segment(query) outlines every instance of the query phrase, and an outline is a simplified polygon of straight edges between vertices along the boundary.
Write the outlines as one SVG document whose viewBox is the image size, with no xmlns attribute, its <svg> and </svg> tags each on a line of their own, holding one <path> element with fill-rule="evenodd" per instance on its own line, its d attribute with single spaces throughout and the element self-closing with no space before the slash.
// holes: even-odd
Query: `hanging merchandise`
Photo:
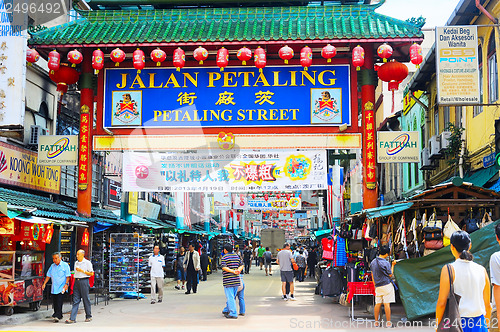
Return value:
<svg viewBox="0 0 500 332">
<path fill-rule="evenodd" d="M 365 54 L 364 49 L 359 45 L 355 47 L 352 52 L 352 62 L 355 67 L 356 65 L 356 70 L 359 71 L 364 64 L 364 60 Z"/>
<path fill-rule="evenodd" d="M 322 248 L 323 250 L 322 259 L 331 260 L 333 260 L 333 254 L 334 240 L 332 236 L 331 235 L 327 237 L 322 239 Z"/>
<path fill-rule="evenodd" d="M 54 74 L 54 72 L 58 70 L 60 66 L 60 54 L 55 50 L 54 50 L 50 52 L 48 58 L 48 67 L 50 70 L 50 74 Z"/>
<path fill-rule="evenodd" d="M 262 72 L 262 69 L 266 67 L 267 62 L 266 57 L 266 53 L 264 49 L 263 50 L 260 46 L 255 50 L 254 55 L 254 59 L 255 65 L 259 70 L 259 72 Z"/>
<path fill-rule="evenodd" d="M 136 70 L 137 68 L 137 74 L 141 73 L 141 70 L 144 69 L 145 65 L 145 55 L 143 51 L 138 48 L 133 53 L 133 65 Z"/>
<path fill-rule="evenodd" d="M 322 48 L 321 55 L 323 58 L 327 59 L 327 63 L 330 63 L 332 58 L 336 56 L 337 52 L 336 48 L 330 44 L 328 44 Z"/>
<path fill-rule="evenodd" d="M 279 57 L 284 60 L 284 64 L 288 64 L 288 61 L 294 57 L 294 50 L 287 45 L 279 49 Z"/>
<path fill-rule="evenodd" d="M 49 224 L 47 227 L 46 231 L 42 239 L 42 242 L 48 244 L 52 243 L 51 242 L 54 231 L 52 224 Z"/>
<path fill-rule="evenodd" d="M 228 50 L 225 48 L 223 47 L 217 51 L 217 57 L 216 61 L 217 65 L 220 69 L 220 71 L 224 71 L 224 68 L 227 67 L 229 58 Z"/>
<path fill-rule="evenodd" d="M 384 43 L 378 47 L 377 52 L 378 56 L 383 59 L 383 62 L 386 63 L 388 58 L 389 58 L 392 56 L 393 52 L 393 50 L 391 46 L 386 43 Z"/>
<path fill-rule="evenodd" d="M 28 48 L 27 51 L 26 60 L 30 65 L 38 61 L 40 57 L 38 52 L 34 49 Z"/>
<path fill-rule="evenodd" d="M 393 60 L 389 62 L 384 64 L 378 68 L 378 77 L 383 81 L 388 82 L 388 87 L 390 91 L 392 91 L 392 113 L 394 113 L 394 101 L 395 95 L 394 91 L 398 90 L 400 84 L 408 75 L 408 69 L 406 65 Z"/>
<path fill-rule="evenodd" d="M 242 47 L 244 48 L 239 49 L 237 53 L 237 57 L 241 62 L 242 60 L 242 65 L 246 65 L 246 62 L 252 58 L 252 51 L 246 47 Z"/>
<path fill-rule="evenodd" d="M 92 66 L 94 70 L 94 74 L 98 74 L 100 70 L 102 70 L 104 66 L 104 53 L 99 49 L 93 51 L 92 60 Z"/>
<path fill-rule="evenodd" d="M 173 63 L 176 68 L 177 72 L 178 71 L 184 67 L 185 63 L 185 51 L 180 48 L 176 48 L 178 49 L 174 50 L 173 59 Z"/>
<path fill-rule="evenodd" d="M 117 48 L 110 52 L 110 57 L 113 62 L 115 62 L 115 66 L 117 66 L 118 67 L 120 63 L 124 61 L 126 56 L 125 52 L 119 48 Z"/>
<path fill-rule="evenodd" d="M 83 55 L 79 51 L 75 49 L 75 50 L 68 52 L 67 59 L 70 63 L 72 63 L 71 67 L 76 67 L 76 65 L 81 63 L 83 60 Z"/>
<path fill-rule="evenodd" d="M 166 53 L 162 50 L 158 48 L 156 49 L 155 49 L 151 52 L 150 56 L 152 60 L 152 61 L 156 62 L 156 66 L 160 66 L 163 61 L 165 61 L 166 57 Z"/>
<path fill-rule="evenodd" d="M 84 246 L 88 246 L 89 242 L 89 233 L 87 228 L 86 227 L 82 236 L 81 245 Z"/>
<path fill-rule="evenodd" d="M 306 46 L 301 50 L 300 55 L 300 61 L 301 67 L 302 65 L 307 72 L 308 68 L 309 67 L 312 65 L 312 57 L 313 55 L 312 50 L 310 47 Z"/>
<path fill-rule="evenodd" d="M 193 51 L 193 57 L 198 61 L 200 65 L 204 63 L 202 62 L 205 61 L 208 57 L 208 51 L 204 48 L 200 46 L 201 47 L 199 47 Z"/>
<path fill-rule="evenodd" d="M 49 73 L 49 77 L 57 84 L 57 91 L 64 93 L 66 93 L 68 89 L 68 86 L 74 84 L 78 81 L 79 77 L 79 72 L 75 69 L 66 64 L 62 64 L 57 71 Z"/>
<path fill-rule="evenodd" d="M 422 46 L 416 43 L 414 43 L 410 48 L 410 59 L 413 64 L 418 68 L 423 61 L 423 57 Z"/>
</svg>

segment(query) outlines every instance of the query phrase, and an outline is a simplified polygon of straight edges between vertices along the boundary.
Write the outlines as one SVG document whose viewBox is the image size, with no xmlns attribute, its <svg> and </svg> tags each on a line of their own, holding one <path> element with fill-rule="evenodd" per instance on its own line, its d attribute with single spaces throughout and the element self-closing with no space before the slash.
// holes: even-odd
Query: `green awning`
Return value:
<svg viewBox="0 0 500 332">
<path fill-rule="evenodd" d="M 394 205 L 383 206 L 375 208 L 367 209 L 360 212 L 361 215 L 366 215 L 366 218 L 370 219 L 375 218 L 390 216 L 390 215 L 404 211 L 410 208 L 413 204 L 412 202 L 406 202 L 408 203 L 392 204 Z"/>
<path fill-rule="evenodd" d="M 471 174 L 469 174 L 463 178 L 463 181 L 466 182 L 472 183 L 473 185 L 478 187 L 482 187 L 488 182 L 492 179 L 492 177 L 498 174 L 498 169 L 492 166 L 493 167 L 485 168 L 481 169 Z"/>
<path fill-rule="evenodd" d="M 314 237 L 315 235 L 316 240 L 320 240 L 329 235 L 332 234 L 333 229 L 328 229 L 324 230 L 319 230 L 314 232 Z"/>
</svg>

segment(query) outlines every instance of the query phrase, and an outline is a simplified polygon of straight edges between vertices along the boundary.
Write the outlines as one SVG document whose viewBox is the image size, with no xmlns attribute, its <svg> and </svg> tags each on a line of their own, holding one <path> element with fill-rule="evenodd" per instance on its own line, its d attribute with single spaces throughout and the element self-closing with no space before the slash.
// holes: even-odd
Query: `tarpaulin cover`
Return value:
<svg viewBox="0 0 500 332">
<path fill-rule="evenodd" d="M 454 258 L 451 253 L 450 245 L 427 256 L 418 258 L 401 261 L 396 264 L 394 272 L 400 290 L 400 294 L 406 313 L 408 320 L 414 320 L 423 316 L 432 315 L 435 311 L 439 291 L 440 273 L 443 266 L 454 261 Z M 475 262 L 485 267 L 489 274 L 489 260 L 491 255 L 500 250 L 495 234 L 494 228 L 500 221 L 497 221 L 471 234 L 472 247 L 471 251 L 474 256 L 474 262 Z"/>
</svg>

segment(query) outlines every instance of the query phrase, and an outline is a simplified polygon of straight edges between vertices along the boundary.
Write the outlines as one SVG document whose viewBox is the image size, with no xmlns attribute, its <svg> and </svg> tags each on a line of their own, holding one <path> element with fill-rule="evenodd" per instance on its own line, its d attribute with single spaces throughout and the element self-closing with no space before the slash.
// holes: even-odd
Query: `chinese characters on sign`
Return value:
<svg viewBox="0 0 500 332">
<path fill-rule="evenodd" d="M 316 190 L 326 188 L 326 154 L 325 150 L 317 151 L 241 151 L 230 150 L 223 152 L 199 151 L 195 154 L 181 153 L 162 153 L 158 152 L 150 153 L 128 152 L 124 153 L 124 180 L 123 185 L 124 191 L 151 191 L 160 192 L 164 191 L 173 192 L 179 191 L 204 192 L 224 192 L 233 191 L 256 192 L 264 190 Z"/>
<path fill-rule="evenodd" d="M 79 148 L 78 177 L 78 186 L 79 190 L 86 190 L 88 186 L 88 161 L 90 157 L 89 148 L 90 148 L 89 139 L 90 129 L 92 125 L 90 122 L 90 118 L 89 109 L 87 105 L 82 105 L 81 110 L 80 127 L 79 142 L 80 150 Z"/>
<path fill-rule="evenodd" d="M 364 138 L 365 142 L 366 152 L 366 172 L 365 170 L 366 178 L 366 187 L 369 189 L 376 189 L 376 168 L 375 129 L 374 106 L 371 102 L 367 102 L 364 106 L 364 111 L 363 113 L 364 117 L 365 129 L 366 137 Z"/>
</svg>

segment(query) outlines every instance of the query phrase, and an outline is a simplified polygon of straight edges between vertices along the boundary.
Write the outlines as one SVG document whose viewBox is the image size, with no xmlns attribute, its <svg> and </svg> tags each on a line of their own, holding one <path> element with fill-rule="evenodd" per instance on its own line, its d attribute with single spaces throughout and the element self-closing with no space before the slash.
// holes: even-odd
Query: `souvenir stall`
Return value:
<svg viewBox="0 0 500 332">
<path fill-rule="evenodd" d="M 51 223 L 47 222 L 40 218 L 22 218 L 20 217 L 12 219 L 4 215 L 0 217 L 0 241 L 0 306 L 4 307 L 4 310 L 7 315 L 12 315 L 14 311 L 14 306 L 23 305 L 28 305 L 33 310 L 37 311 L 43 298 L 42 284 L 44 279 L 45 255 L 45 250 L 46 244 L 52 242 L 53 228 Z"/>
</svg>

